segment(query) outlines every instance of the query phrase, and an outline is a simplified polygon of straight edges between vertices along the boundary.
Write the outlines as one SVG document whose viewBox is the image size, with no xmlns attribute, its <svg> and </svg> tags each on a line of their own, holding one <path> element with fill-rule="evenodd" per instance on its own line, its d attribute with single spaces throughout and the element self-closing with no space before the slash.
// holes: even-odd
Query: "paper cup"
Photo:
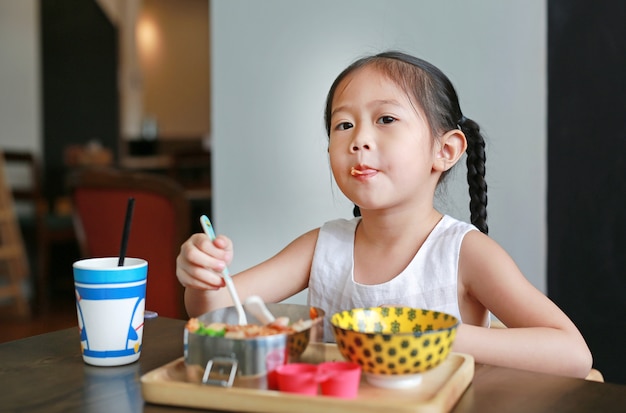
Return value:
<svg viewBox="0 0 626 413">
<path fill-rule="evenodd" d="M 73 265 L 78 322 L 82 352 L 85 363 L 97 366 L 116 366 L 128 364 L 138 360 L 141 352 L 144 320 L 145 298 L 148 265 L 146 260 L 135 258 L 125 258 L 123 266 L 118 267 L 118 257 L 107 257 L 105 258 L 93 258 L 77 261 Z"/>
</svg>

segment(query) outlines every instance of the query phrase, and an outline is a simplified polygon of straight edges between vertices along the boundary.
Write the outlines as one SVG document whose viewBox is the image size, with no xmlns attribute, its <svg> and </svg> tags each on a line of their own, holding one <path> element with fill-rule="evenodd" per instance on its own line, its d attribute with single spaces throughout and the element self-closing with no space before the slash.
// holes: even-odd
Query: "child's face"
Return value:
<svg viewBox="0 0 626 413">
<path fill-rule="evenodd" d="M 338 186 L 346 196 L 363 210 L 389 208 L 409 203 L 421 203 L 432 206 L 434 190 L 439 176 L 433 171 L 434 143 L 424 113 L 400 87 L 372 67 L 364 67 L 346 77 L 337 87 L 332 103 L 329 150 L 331 167 Z"/>
</svg>

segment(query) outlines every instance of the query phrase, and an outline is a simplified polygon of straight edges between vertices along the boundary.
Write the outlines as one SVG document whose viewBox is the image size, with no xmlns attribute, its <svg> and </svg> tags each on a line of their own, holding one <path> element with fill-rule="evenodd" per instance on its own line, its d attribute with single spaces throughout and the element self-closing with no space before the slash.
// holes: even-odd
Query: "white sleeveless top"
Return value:
<svg viewBox="0 0 626 413">
<path fill-rule="evenodd" d="M 320 229 L 313 259 L 309 282 L 308 304 L 324 309 L 326 313 L 324 341 L 335 341 L 330 322 L 330 315 L 346 309 L 387 305 L 400 305 L 439 311 L 454 315 L 462 322 L 458 302 L 458 264 L 462 240 L 469 231 L 478 229 L 474 226 L 445 215 L 435 227 L 408 266 L 399 274 L 385 283 L 374 285 L 363 285 L 354 281 L 354 245 L 355 231 L 360 218 L 355 218 L 350 220 L 340 219 L 325 223 Z"/>
</svg>

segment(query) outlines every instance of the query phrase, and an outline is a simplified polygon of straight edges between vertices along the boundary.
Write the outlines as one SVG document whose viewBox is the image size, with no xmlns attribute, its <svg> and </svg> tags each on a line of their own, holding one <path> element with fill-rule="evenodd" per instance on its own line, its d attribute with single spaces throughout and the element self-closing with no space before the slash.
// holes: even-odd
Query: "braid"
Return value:
<svg viewBox="0 0 626 413">
<path fill-rule="evenodd" d="M 467 178 L 469 186 L 470 203 L 471 223 L 477 227 L 483 233 L 488 234 L 487 215 L 487 185 L 485 179 L 485 163 L 486 159 L 485 148 L 485 142 L 478 124 L 472 120 L 463 117 L 458 122 L 459 126 L 466 136 L 468 144 L 467 149 Z"/>
</svg>

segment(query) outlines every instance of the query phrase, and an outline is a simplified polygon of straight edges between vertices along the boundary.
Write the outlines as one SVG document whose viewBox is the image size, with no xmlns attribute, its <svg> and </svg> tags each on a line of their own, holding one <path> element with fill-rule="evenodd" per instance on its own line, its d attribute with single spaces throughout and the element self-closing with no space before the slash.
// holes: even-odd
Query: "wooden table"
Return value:
<svg viewBox="0 0 626 413">
<path fill-rule="evenodd" d="M 4 412 L 116 412 L 193 412 L 198 410 L 178 408 L 143 403 L 139 378 L 144 374 L 182 356 L 183 352 L 183 333 L 184 321 L 160 318 L 146 321 L 142 354 L 139 361 L 131 365 L 119 367 L 94 367 L 84 364 L 80 352 L 78 330 L 74 328 L 63 330 L 6 343 L 0 345 L 0 410 Z M 626 386 L 560 377 L 492 366 L 477 365 L 473 382 L 460 399 L 453 412 L 626 412 Z"/>
</svg>

